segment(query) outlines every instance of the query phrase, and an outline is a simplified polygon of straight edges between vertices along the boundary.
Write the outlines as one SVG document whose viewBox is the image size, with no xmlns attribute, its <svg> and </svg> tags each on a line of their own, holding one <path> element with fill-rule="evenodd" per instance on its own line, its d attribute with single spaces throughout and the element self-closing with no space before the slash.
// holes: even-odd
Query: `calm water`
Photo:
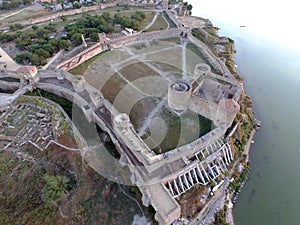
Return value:
<svg viewBox="0 0 300 225">
<path fill-rule="evenodd" d="M 244 187 L 235 206 L 234 213 L 237 225 L 299 225 L 300 207 L 300 134 L 299 130 L 300 126 L 300 48 L 295 38 L 299 38 L 299 31 L 294 26 L 300 18 L 296 18 L 295 5 L 289 4 L 289 0 L 285 1 L 286 5 L 277 4 L 273 9 L 266 3 L 262 4 L 264 8 L 255 11 L 256 0 L 251 1 L 252 4 L 244 5 L 234 0 L 227 1 L 217 8 L 216 1 L 204 2 L 197 0 L 188 1 L 194 6 L 193 15 L 208 18 L 221 29 L 219 34 L 229 36 L 234 39 L 237 51 L 235 57 L 239 72 L 245 79 L 246 92 L 253 98 L 255 104 L 254 109 L 257 118 L 262 121 L 263 127 L 256 133 L 255 142 L 251 148 L 251 157 L 252 169 L 249 180 Z M 282 24 L 286 24 L 283 30 L 279 30 Z M 246 25 L 245 29 L 239 26 Z"/>
</svg>

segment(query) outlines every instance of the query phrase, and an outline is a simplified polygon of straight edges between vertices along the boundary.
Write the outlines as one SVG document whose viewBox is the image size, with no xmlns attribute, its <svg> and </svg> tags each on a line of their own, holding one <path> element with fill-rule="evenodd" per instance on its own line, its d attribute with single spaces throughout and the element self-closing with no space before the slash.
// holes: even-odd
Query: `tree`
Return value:
<svg viewBox="0 0 300 225">
<path fill-rule="evenodd" d="M 62 16 L 60 17 L 62 21 L 66 21 L 67 19 L 67 17 L 66 16 Z"/>
<path fill-rule="evenodd" d="M 123 8 L 123 10 L 129 10 L 130 8 L 129 9 L 129 4 L 125 4 Z"/>
<path fill-rule="evenodd" d="M 22 29 L 24 27 L 20 24 L 12 24 L 8 27 L 11 28 L 9 29 L 13 31 Z"/>
<path fill-rule="evenodd" d="M 44 58 L 45 59 L 51 56 L 52 49 L 48 49 L 48 47 L 51 48 L 51 44 L 50 46 L 47 46 L 47 48 L 43 49 L 40 48 L 35 51 L 35 55 L 36 54 L 40 57 Z"/>
<path fill-rule="evenodd" d="M 38 28 L 38 26 L 34 25 L 31 27 L 33 30 L 37 30 Z"/>
<path fill-rule="evenodd" d="M 103 12 L 102 17 L 106 20 L 104 21 L 108 22 L 112 20 L 111 16 L 109 12 Z"/>
<path fill-rule="evenodd" d="M 147 18 L 146 17 L 145 12 L 141 11 L 137 11 L 134 13 L 138 15 L 143 19 Z"/>
<path fill-rule="evenodd" d="M 187 4 L 187 10 L 191 11 L 193 7 L 190 3 L 188 6 Z"/>
<path fill-rule="evenodd" d="M 33 65 L 39 66 L 44 64 L 45 58 L 42 57 L 34 53 L 35 54 L 31 54 L 29 55 L 30 61 Z"/>
<path fill-rule="evenodd" d="M 32 0 L 23 0 L 23 4 L 26 5 L 30 5 L 32 2 Z"/>
<path fill-rule="evenodd" d="M 70 39 L 73 44 L 73 45 L 77 46 L 81 44 L 82 44 L 82 40 L 81 35 L 80 33 L 77 33 L 73 34 L 70 38 Z"/>
<path fill-rule="evenodd" d="M 16 0 L 11 0 L 11 5 L 10 3 L 11 8 L 17 8 L 19 6 L 19 2 Z"/>
<path fill-rule="evenodd" d="M 134 19 L 132 19 L 130 25 L 131 28 L 135 30 L 139 30 L 139 21 L 138 21 Z"/>
<path fill-rule="evenodd" d="M 28 64 L 30 61 L 30 55 L 27 53 L 24 53 L 16 55 L 15 61 L 20 64 Z"/>
<path fill-rule="evenodd" d="M 89 36 L 92 41 L 98 41 L 99 39 L 98 33 L 96 32 L 94 32 L 89 35 L 91 36 Z"/>
<path fill-rule="evenodd" d="M 63 40 L 63 39 L 59 41 L 59 48 L 62 49 L 66 51 L 68 51 L 71 45 L 71 43 L 69 41 L 65 40 Z"/>
<path fill-rule="evenodd" d="M 61 199 L 65 193 L 66 192 L 65 188 L 67 187 L 67 182 L 68 184 L 69 180 L 67 177 L 58 175 L 59 176 L 45 176 L 44 179 L 46 182 L 46 183 L 43 189 L 43 199 L 46 204 L 47 204 L 53 201 L 57 201 Z"/>
<path fill-rule="evenodd" d="M 81 8 L 83 6 L 78 2 L 74 2 L 73 5 L 74 8 L 77 9 Z"/>
</svg>

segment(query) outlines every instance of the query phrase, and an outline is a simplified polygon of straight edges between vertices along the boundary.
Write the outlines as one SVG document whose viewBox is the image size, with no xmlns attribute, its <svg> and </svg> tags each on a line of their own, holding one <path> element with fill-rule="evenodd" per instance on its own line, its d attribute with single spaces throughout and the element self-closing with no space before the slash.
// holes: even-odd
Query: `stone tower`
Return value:
<svg viewBox="0 0 300 225">
<path fill-rule="evenodd" d="M 176 111 L 181 112 L 188 110 L 190 98 L 192 90 L 192 86 L 188 81 L 182 80 L 178 80 L 174 82 L 170 82 L 168 89 L 168 105 L 173 109 Z"/>
<path fill-rule="evenodd" d="M 209 74 L 211 70 L 210 66 L 204 63 L 200 63 L 195 66 L 194 75 L 194 80 L 198 80 L 196 79 L 204 77 L 208 75 L 209 75 Z"/>
</svg>

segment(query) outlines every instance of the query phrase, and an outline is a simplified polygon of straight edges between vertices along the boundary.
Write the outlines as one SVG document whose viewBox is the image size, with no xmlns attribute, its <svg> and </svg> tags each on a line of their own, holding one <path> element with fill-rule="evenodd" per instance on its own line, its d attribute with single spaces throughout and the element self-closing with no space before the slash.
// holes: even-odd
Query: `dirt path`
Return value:
<svg viewBox="0 0 300 225">
<path fill-rule="evenodd" d="M 160 11 L 156 11 L 156 13 L 152 20 L 145 28 L 138 32 L 139 33 L 141 33 L 151 27 L 155 22 L 158 16 L 159 12 Z"/>
<path fill-rule="evenodd" d="M 1 20 L 2 20 L 9 17 L 17 14 L 25 10 L 26 8 L 23 9 L 18 11 L 5 16 L 1 18 L 0 19 Z"/>
</svg>

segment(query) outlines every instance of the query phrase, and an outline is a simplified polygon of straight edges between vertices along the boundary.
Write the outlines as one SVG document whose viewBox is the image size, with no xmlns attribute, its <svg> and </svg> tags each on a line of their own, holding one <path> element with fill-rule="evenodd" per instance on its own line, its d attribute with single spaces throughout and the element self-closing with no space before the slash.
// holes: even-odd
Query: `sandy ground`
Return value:
<svg viewBox="0 0 300 225">
<path fill-rule="evenodd" d="M 195 27 L 203 27 L 206 23 L 205 21 L 198 17 L 178 17 L 177 19 L 179 23 L 183 24 L 186 27 L 194 28 Z"/>
</svg>

